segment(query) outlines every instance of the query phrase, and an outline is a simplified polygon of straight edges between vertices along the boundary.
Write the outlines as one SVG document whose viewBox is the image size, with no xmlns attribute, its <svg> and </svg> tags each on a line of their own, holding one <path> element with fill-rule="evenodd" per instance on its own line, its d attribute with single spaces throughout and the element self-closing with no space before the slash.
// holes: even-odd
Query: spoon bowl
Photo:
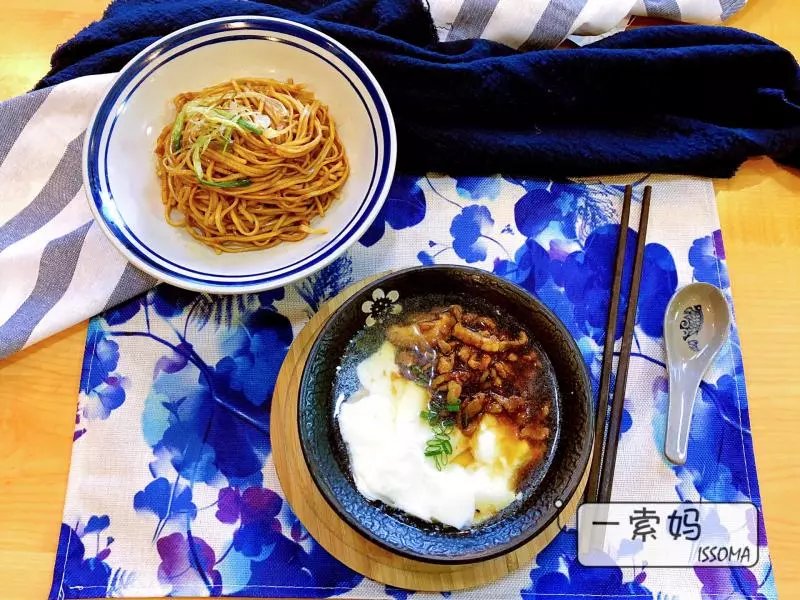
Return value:
<svg viewBox="0 0 800 600">
<path fill-rule="evenodd" d="M 665 316 L 664 330 L 669 378 L 669 410 L 665 440 L 665 455 L 672 462 L 679 465 L 685 464 L 686 460 L 690 425 L 696 395 L 702 378 L 729 335 L 731 319 L 729 305 L 722 292 L 715 286 L 705 283 L 692 283 L 678 290 L 668 304 Z"/>
</svg>

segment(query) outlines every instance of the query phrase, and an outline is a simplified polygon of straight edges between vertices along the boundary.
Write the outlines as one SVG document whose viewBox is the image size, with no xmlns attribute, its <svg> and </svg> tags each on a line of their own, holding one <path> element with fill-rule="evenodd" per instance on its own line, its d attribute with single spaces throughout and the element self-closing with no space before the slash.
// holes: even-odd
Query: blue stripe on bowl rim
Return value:
<svg viewBox="0 0 800 600">
<path fill-rule="evenodd" d="M 87 193 L 98 217 L 120 249 L 144 263 L 155 276 L 192 289 L 222 291 L 235 286 L 234 292 L 277 287 L 297 278 L 299 273 L 309 273 L 325 266 L 346 250 L 367 220 L 376 218 L 387 193 L 394 168 L 396 136 L 385 97 L 368 71 L 345 47 L 319 32 L 306 26 L 281 19 L 247 16 L 216 19 L 188 27 L 158 41 L 137 55 L 122 71 L 100 103 L 87 133 L 84 166 Z M 206 45 L 242 39 L 266 39 L 274 43 L 285 43 L 313 54 L 337 70 L 353 88 L 364 106 L 370 119 L 375 147 L 375 162 L 367 194 L 350 220 L 336 237 L 309 255 L 291 264 L 262 273 L 231 275 L 198 272 L 164 258 L 145 245 L 118 215 L 109 184 L 106 159 L 109 143 L 118 117 L 139 85 L 163 65 L 183 54 Z M 308 47 L 289 40 L 270 37 L 268 33 L 279 33 L 295 37 L 329 52 L 344 63 L 367 91 L 375 107 L 372 112 L 351 76 L 325 57 Z M 383 154 L 381 164 L 377 165 L 379 138 L 372 113 L 378 116 L 383 140 Z M 260 32 L 197 40 L 214 34 L 229 33 L 239 29 Z M 197 277 L 172 270 L 148 256 L 146 252 L 186 272 L 197 273 Z M 159 62 L 162 55 L 194 40 L 199 42 Z M 120 103 L 119 99 L 128 87 L 151 64 L 153 69 L 143 75 Z M 99 157 L 102 151 L 105 169 L 100 174 Z M 108 135 L 104 136 L 112 110 L 113 116 Z M 131 237 L 140 245 L 142 250 L 131 241 Z"/>
</svg>

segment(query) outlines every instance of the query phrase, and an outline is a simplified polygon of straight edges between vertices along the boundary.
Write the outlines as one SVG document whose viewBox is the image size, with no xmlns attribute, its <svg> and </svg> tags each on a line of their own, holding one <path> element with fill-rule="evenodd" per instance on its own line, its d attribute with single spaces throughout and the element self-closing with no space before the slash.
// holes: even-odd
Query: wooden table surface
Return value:
<svg viewBox="0 0 800 600">
<path fill-rule="evenodd" d="M 799 174 L 777 166 L 765 158 L 749 161 L 733 179 L 716 182 L 719 208 L 742 343 L 757 464 L 768 533 L 778 587 L 782 598 L 800 598 L 800 517 L 796 511 L 800 489 L 800 465 L 794 445 L 800 431 L 800 185 Z M 49 589 L 68 470 L 85 327 L 82 323 L 0 363 L 0 599 L 13 600 L 45 598 Z M 0 16 L 0 100 L 25 92 L 46 72 L 52 49 L 101 14 L 106 0 L 4 0 Z M 782 44 L 800 58 L 800 23 L 796 0 L 750 0 L 749 6 L 728 23 L 755 32 Z"/>
</svg>

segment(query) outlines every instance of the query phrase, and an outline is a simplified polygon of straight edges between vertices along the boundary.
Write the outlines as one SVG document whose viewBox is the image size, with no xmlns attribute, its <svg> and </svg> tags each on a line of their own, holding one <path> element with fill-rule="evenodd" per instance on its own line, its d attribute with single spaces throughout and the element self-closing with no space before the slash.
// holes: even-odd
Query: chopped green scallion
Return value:
<svg viewBox="0 0 800 600">
<path fill-rule="evenodd" d="M 263 131 L 262 129 L 241 117 L 237 117 L 230 112 L 215 107 L 214 112 L 225 119 L 234 123 L 240 127 L 248 131 L 257 135 L 262 135 Z"/>
<path fill-rule="evenodd" d="M 198 178 L 199 182 L 203 185 L 210 187 L 225 188 L 234 188 L 245 187 L 251 185 L 251 181 L 248 179 L 244 179 L 228 181 L 212 181 L 206 180 L 202 178 Z"/>
<path fill-rule="evenodd" d="M 173 153 L 180 151 L 182 135 L 185 119 L 185 113 L 182 109 L 177 115 L 171 134 L 171 148 Z"/>
<path fill-rule="evenodd" d="M 223 146 L 222 152 L 224 153 L 228 150 L 227 149 L 232 142 L 232 129 L 228 128 L 225 133 L 224 138 L 225 142 Z"/>
<path fill-rule="evenodd" d="M 263 135 L 263 130 L 255 125 L 254 125 L 242 118 L 239 118 L 237 121 L 238 124 L 245 129 L 257 135 Z"/>
</svg>

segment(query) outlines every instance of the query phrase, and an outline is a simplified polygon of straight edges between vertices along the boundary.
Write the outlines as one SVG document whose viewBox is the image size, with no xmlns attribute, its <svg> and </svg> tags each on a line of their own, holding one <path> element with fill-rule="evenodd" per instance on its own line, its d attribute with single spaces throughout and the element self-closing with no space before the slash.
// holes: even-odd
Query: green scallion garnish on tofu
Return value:
<svg viewBox="0 0 800 600">
<path fill-rule="evenodd" d="M 425 456 L 432 459 L 437 470 L 442 470 L 448 463 L 450 455 L 454 452 L 450 436 L 454 428 L 454 420 L 450 417 L 441 417 L 438 410 L 439 406 L 431 406 L 431 410 L 425 411 L 421 411 L 420 416 L 429 423 L 434 437 L 427 440 L 424 452 Z M 436 402 L 432 401 L 432 405 Z"/>
</svg>

